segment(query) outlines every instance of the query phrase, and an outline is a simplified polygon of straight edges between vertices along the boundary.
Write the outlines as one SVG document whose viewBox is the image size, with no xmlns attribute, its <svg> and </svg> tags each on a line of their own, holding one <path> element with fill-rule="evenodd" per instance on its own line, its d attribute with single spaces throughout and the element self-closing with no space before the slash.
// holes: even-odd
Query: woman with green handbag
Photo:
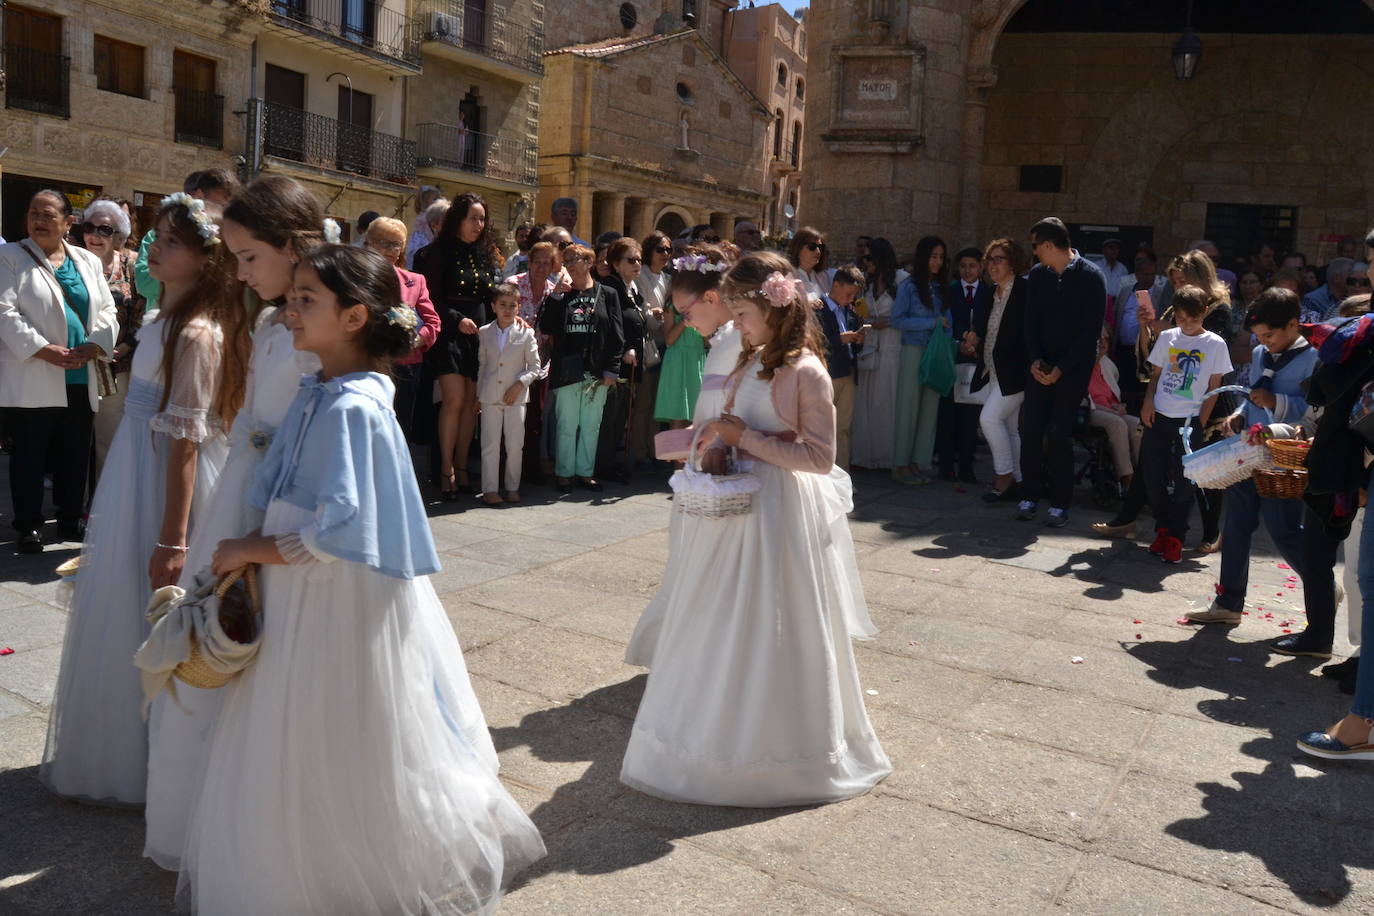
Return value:
<svg viewBox="0 0 1374 916">
<path fill-rule="evenodd" d="M 952 388 L 954 380 L 954 353 L 949 331 L 949 316 L 944 306 L 942 293 L 945 282 L 946 245 L 937 236 L 926 236 L 918 242 L 913 259 L 911 276 L 900 285 L 889 326 L 903 331 L 894 426 L 893 478 L 903 483 L 922 485 L 931 482 L 939 399 Z"/>
</svg>

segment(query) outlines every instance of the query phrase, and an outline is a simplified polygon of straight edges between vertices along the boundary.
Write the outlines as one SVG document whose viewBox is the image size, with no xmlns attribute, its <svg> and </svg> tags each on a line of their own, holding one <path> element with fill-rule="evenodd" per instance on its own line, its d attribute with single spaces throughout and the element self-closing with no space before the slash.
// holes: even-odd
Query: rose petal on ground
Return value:
<svg viewBox="0 0 1374 916">
<path fill-rule="evenodd" d="M 1144 622 L 1140 619 L 1133 619 L 1133 623 L 1138 625 L 1139 624 L 1140 624 Z"/>
<path fill-rule="evenodd" d="M 1188 618 L 1184 617 L 1176 618 L 1176 623 L 1183 625 L 1187 625 L 1193 623 Z"/>
<path fill-rule="evenodd" d="M 0 656 L 5 656 L 9 655 L 14 654 L 14 650 L 9 647 L 0 648 Z"/>
<path fill-rule="evenodd" d="M 1144 638 L 1143 637 L 1142 634 L 1138 633 L 1134 636 L 1136 640 L 1140 640 Z"/>
<path fill-rule="evenodd" d="M 1280 562 L 1276 564 L 1277 568 L 1285 570 L 1289 570 L 1292 568 L 1288 564 Z"/>
</svg>

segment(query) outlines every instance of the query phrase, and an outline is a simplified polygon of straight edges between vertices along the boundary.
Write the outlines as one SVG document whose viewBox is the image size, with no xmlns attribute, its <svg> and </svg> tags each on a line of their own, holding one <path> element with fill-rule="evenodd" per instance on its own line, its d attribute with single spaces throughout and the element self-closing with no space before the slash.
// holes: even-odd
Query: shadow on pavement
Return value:
<svg viewBox="0 0 1374 916">
<path fill-rule="evenodd" d="M 618 778 L 629 735 L 630 719 L 641 698 L 648 675 L 639 675 L 624 682 L 600 688 L 565 705 L 526 715 L 516 727 L 491 729 L 497 752 L 527 745 L 534 756 L 548 762 L 590 762 L 580 779 L 559 785 L 551 797 L 529 813 L 549 844 L 549 855 L 519 876 L 517 887 L 550 873 L 607 874 L 633 868 L 671 854 L 676 839 L 730 829 L 783 817 L 806 808 L 753 809 L 669 803 L 619 785 Z"/>
</svg>

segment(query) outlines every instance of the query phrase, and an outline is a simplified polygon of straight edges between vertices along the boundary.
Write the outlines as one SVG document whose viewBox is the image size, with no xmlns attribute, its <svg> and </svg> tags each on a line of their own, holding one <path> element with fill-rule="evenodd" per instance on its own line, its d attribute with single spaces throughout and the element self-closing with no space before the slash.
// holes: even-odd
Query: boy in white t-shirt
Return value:
<svg viewBox="0 0 1374 916">
<path fill-rule="evenodd" d="M 1215 404 L 1216 396 L 1202 400 L 1207 391 L 1219 387 L 1224 376 L 1232 370 L 1228 345 L 1221 337 L 1202 328 L 1208 305 L 1208 294 L 1196 286 L 1186 286 L 1174 292 L 1172 304 L 1176 326 L 1161 333 L 1150 355 L 1151 377 L 1141 412 L 1141 422 L 1146 428 L 1141 445 L 1141 459 L 1148 498 L 1156 520 L 1157 537 L 1149 549 L 1166 563 L 1180 563 L 1194 497 L 1194 486 L 1182 473 L 1183 448 L 1180 431 L 1194 414 L 1193 443 L 1196 448 Z"/>
</svg>

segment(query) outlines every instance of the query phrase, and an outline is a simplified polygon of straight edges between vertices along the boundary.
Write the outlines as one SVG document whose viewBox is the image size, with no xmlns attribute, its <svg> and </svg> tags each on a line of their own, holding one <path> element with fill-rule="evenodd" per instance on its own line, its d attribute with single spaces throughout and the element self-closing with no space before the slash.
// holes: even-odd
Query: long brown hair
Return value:
<svg viewBox="0 0 1374 916">
<path fill-rule="evenodd" d="M 771 381 L 777 368 L 796 361 L 809 351 L 825 363 L 826 342 L 813 310 L 799 289 L 786 306 L 774 306 L 761 290 L 765 282 L 775 273 L 780 273 L 790 280 L 793 275 L 792 265 L 780 255 L 770 252 L 756 252 L 743 257 L 723 278 L 722 291 L 725 298 L 734 300 L 747 299 L 763 309 L 766 321 L 773 332 L 773 338 L 760 347 L 746 345 L 737 364 L 737 370 L 748 364 L 755 353 L 759 353 L 761 367 L 758 378 Z"/>
<path fill-rule="evenodd" d="M 164 300 L 161 304 L 164 325 L 161 370 L 163 391 L 160 410 L 166 410 L 170 399 L 180 337 L 191 322 L 202 317 L 218 325 L 223 335 L 223 350 L 220 367 L 220 382 L 216 391 L 213 412 L 227 428 L 244 402 L 250 347 L 249 321 L 243 298 L 243 286 L 236 279 L 237 261 L 222 241 L 206 251 L 206 261 L 200 275 L 183 297 L 174 302 Z M 178 202 L 162 207 L 155 225 L 192 250 L 204 250 L 207 241 L 187 205 Z"/>
<path fill-rule="evenodd" d="M 240 192 L 225 208 L 223 217 L 244 227 L 257 240 L 279 249 L 288 249 L 298 259 L 313 248 L 323 243 L 324 212 L 317 198 L 301 184 L 283 176 L 268 175 L 255 180 Z"/>
</svg>

